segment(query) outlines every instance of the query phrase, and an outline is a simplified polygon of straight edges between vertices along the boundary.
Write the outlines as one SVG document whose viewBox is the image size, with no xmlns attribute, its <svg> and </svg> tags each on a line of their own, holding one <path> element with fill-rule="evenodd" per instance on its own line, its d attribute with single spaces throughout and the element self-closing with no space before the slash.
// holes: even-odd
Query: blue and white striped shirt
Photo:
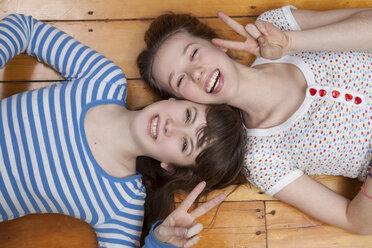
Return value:
<svg viewBox="0 0 372 248">
<path fill-rule="evenodd" d="M 120 68 L 103 56 L 52 26 L 23 15 L 11 15 L 0 22 L 0 67 L 2 67 L 16 55 L 25 52 L 52 67 L 64 76 L 67 81 L 56 83 L 50 87 L 17 94 L 0 101 L 0 221 L 5 221 L 32 213 L 59 213 L 69 215 L 88 222 L 96 231 L 100 247 L 139 247 L 139 237 L 141 232 L 144 212 L 145 189 L 142 183 L 140 174 L 125 178 L 115 178 L 104 172 L 94 159 L 87 143 L 83 124 L 85 115 L 88 109 L 96 105 L 112 103 L 126 106 L 125 100 L 127 89 L 125 76 Z M 158 242 L 153 235 L 147 239 L 147 245 L 153 247 L 169 247 Z"/>
</svg>

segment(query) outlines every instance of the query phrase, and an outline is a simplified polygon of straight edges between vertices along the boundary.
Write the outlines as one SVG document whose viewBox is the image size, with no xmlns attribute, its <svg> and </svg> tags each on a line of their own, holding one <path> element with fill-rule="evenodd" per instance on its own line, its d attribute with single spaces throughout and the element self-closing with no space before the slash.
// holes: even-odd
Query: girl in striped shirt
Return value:
<svg viewBox="0 0 372 248">
<path fill-rule="evenodd" d="M 146 240 L 146 247 L 192 246 L 198 239 L 199 225 L 192 224 L 195 218 L 223 200 L 223 195 L 203 205 L 195 212 L 187 213 L 187 209 L 200 192 L 226 186 L 220 181 L 239 182 L 244 177 L 241 168 L 244 137 L 239 112 L 227 106 L 207 106 L 185 101 L 167 100 L 155 103 L 139 111 L 129 111 L 125 102 L 127 91 L 126 78 L 120 68 L 103 56 L 52 26 L 23 15 L 11 15 L 0 22 L 0 68 L 22 51 L 58 70 L 66 80 L 45 88 L 17 94 L 0 101 L 0 221 L 5 221 L 33 213 L 59 213 L 69 215 L 88 222 L 96 231 L 100 247 L 138 247 L 145 213 L 146 229 L 153 222 L 168 215 L 172 207 L 174 190 L 181 189 L 189 192 L 201 181 L 207 181 L 197 187 L 184 203 L 163 221 L 155 224 Z M 233 164 L 234 169 L 226 172 L 226 164 Z M 153 157 L 150 161 L 142 156 Z"/>
</svg>

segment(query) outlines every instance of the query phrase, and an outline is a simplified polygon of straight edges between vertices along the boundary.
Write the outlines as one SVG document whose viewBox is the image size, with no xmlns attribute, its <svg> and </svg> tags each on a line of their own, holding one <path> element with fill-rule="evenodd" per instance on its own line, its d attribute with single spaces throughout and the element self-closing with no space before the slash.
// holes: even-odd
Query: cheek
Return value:
<svg viewBox="0 0 372 248">
<path fill-rule="evenodd" d="M 192 83 L 188 83 L 188 85 L 183 88 L 182 92 L 182 96 L 183 98 L 194 102 L 201 103 L 207 103 L 207 96 L 205 92 L 201 88 L 196 85 Z"/>
</svg>

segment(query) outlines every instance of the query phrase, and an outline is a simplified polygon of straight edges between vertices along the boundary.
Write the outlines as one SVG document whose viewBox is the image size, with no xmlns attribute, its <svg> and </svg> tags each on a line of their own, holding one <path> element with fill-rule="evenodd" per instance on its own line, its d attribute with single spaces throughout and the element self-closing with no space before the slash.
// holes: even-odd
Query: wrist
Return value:
<svg viewBox="0 0 372 248">
<path fill-rule="evenodd" d="M 161 240 L 161 236 L 159 234 L 159 227 L 163 222 L 163 220 L 158 220 L 158 221 L 154 223 L 152 227 L 150 232 L 153 232 L 153 234 L 157 240 L 161 241 L 159 242 L 164 242 Z"/>
<path fill-rule="evenodd" d="M 290 54 L 296 51 L 293 50 L 293 46 L 292 42 L 293 38 L 292 35 L 293 37 L 293 31 L 284 31 L 283 33 L 286 40 L 284 43 L 285 44 L 287 44 L 283 47 L 283 51 L 284 55 Z"/>
</svg>

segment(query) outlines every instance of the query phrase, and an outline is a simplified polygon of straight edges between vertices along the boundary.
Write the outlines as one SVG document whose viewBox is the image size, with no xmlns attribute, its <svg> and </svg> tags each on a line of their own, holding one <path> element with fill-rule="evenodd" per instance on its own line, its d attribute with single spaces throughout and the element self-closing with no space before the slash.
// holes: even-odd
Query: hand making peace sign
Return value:
<svg viewBox="0 0 372 248">
<path fill-rule="evenodd" d="M 205 182 L 201 182 L 191 192 L 180 205 L 177 209 L 176 209 L 166 218 L 162 224 L 155 228 L 154 233 L 156 237 L 159 241 L 168 243 L 176 246 L 183 247 L 190 247 L 198 242 L 200 238 L 199 238 L 198 234 L 202 231 L 203 227 L 202 224 L 194 222 L 196 218 L 201 216 L 220 203 L 226 198 L 226 194 L 221 194 L 214 198 L 204 203 L 189 213 L 188 210 L 192 205 L 195 200 L 198 196 L 203 190 L 206 184 Z"/>
<path fill-rule="evenodd" d="M 218 16 L 221 20 L 229 26 L 236 32 L 247 39 L 243 42 L 219 39 L 212 39 L 212 43 L 220 47 L 248 52 L 254 55 L 263 57 L 269 59 L 277 59 L 289 52 L 290 44 L 291 42 L 289 37 L 284 33 L 286 32 L 281 31 L 272 24 L 264 21 L 258 20 L 253 24 L 248 24 L 244 27 L 225 14 L 219 10 Z"/>
</svg>

